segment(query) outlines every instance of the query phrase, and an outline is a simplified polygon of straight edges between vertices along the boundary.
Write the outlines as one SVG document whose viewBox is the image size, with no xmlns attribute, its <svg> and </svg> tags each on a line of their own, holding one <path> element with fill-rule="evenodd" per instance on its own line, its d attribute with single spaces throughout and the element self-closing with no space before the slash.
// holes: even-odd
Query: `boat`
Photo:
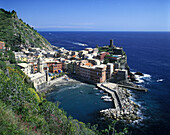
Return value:
<svg viewBox="0 0 170 135">
<path fill-rule="evenodd" d="M 113 101 L 111 100 L 113 99 L 104 99 L 104 101 L 109 102 Z"/>
<path fill-rule="evenodd" d="M 92 88 L 96 90 L 99 88 Z"/>
<path fill-rule="evenodd" d="M 100 93 L 104 93 L 104 91 L 102 90 L 100 90 Z"/>
<path fill-rule="evenodd" d="M 100 93 L 96 93 L 97 96 L 101 94 Z"/>
<path fill-rule="evenodd" d="M 80 91 L 80 93 L 83 93 L 83 91 Z"/>
<path fill-rule="evenodd" d="M 111 97 L 109 96 L 103 96 L 100 98 L 105 99 L 111 99 Z"/>
</svg>

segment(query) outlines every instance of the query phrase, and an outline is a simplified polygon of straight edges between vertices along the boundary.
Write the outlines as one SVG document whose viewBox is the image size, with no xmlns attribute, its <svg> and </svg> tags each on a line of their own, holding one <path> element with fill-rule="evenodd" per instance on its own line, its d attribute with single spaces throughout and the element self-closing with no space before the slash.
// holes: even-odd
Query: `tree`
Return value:
<svg viewBox="0 0 170 135">
<path fill-rule="evenodd" d="M 3 55 L 1 51 L 0 53 L 0 57 L 4 56 Z"/>
<path fill-rule="evenodd" d="M 97 46 L 96 44 L 96 48 L 99 48 L 98 44 Z"/>
<path fill-rule="evenodd" d="M 5 70 L 6 68 L 6 63 L 4 61 L 0 61 L 0 69 Z"/>
<path fill-rule="evenodd" d="M 11 64 L 16 63 L 16 61 L 14 53 L 12 51 L 10 52 L 9 52 L 8 56 L 9 54 L 9 59 L 10 63 L 13 63 Z"/>
<path fill-rule="evenodd" d="M 109 63 L 109 59 L 104 59 L 104 64 L 105 64 Z"/>
</svg>

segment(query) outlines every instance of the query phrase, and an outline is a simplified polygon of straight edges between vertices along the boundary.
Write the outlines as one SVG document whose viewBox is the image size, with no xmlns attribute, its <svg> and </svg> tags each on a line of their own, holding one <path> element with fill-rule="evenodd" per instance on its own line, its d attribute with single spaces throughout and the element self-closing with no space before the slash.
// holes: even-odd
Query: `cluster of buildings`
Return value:
<svg viewBox="0 0 170 135">
<path fill-rule="evenodd" d="M 127 80 L 128 77 L 127 72 L 128 71 L 123 68 L 122 70 L 120 59 L 122 60 L 125 57 L 122 52 L 122 48 L 116 47 L 114 45 L 114 53 L 113 51 L 107 52 L 99 52 L 99 48 L 85 48 L 84 50 L 78 51 L 67 50 L 63 48 L 55 48 L 55 51 L 48 51 L 43 49 L 37 48 L 26 48 L 22 47 L 20 52 L 14 52 L 16 60 L 18 61 L 18 65 L 24 73 L 28 75 L 33 83 L 35 88 L 38 90 L 42 89 L 51 79 L 53 75 L 59 74 L 62 72 L 66 72 L 72 74 L 73 74 L 83 80 L 92 83 L 102 83 L 110 79 L 114 76 L 119 80 Z M 104 64 L 104 59 L 107 58 L 111 60 L 113 59 L 113 62 Z M 110 47 L 113 46 L 113 42 L 111 39 L 110 45 Z M 104 46 L 108 49 L 109 46 Z"/>
</svg>

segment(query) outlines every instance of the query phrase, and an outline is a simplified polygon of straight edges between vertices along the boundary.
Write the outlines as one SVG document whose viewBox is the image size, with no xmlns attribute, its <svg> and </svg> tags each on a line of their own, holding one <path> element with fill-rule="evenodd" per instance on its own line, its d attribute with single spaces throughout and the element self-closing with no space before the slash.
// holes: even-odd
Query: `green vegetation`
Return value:
<svg viewBox="0 0 170 135">
<path fill-rule="evenodd" d="M 8 46 L 12 48 L 12 50 L 18 51 L 18 46 L 16 45 L 30 45 L 35 47 L 44 48 L 50 49 L 50 43 L 44 38 L 35 30 L 27 24 L 25 23 L 20 19 L 19 20 L 16 13 L 14 10 L 11 12 L 5 11 L 4 9 L 0 9 L 0 41 L 4 41 L 6 44 L 6 46 Z"/>
<path fill-rule="evenodd" d="M 104 62 L 102 63 L 106 64 L 110 62 L 109 59 L 104 59 Z"/>
<path fill-rule="evenodd" d="M 110 54 L 105 56 L 104 60 L 104 64 L 111 63 L 115 63 L 126 64 L 127 62 L 127 57 L 125 52 L 122 47 L 119 47 L 123 49 L 116 49 L 115 46 L 110 46 L 112 47 L 106 46 L 101 47 L 97 48 L 99 49 L 99 52 L 109 52 Z M 113 55 L 120 55 L 124 56 L 124 57 L 117 61 L 117 60 L 112 58 Z"/>
<path fill-rule="evenodd" d="M 112 50 L 112 48 L 108 46 L 104 46 L 102 47 L 98 47 L 100 53 L 101 52 L 111 52 Z"/>
<path fill-rule="evenodd" d="M 12 68 L 7 66 L 6 68 L 8 69 L 8 74 L 6 75 L 4 71 L 0 69 L 0 112 L 1 110 L 0 117 L 0 134 L 4 134 L 8 133 L 15 134 L 66 134 L 71 135 L 78 134 L 76 135 L 87 134 L 96 134 L 94 131 L 87 128 L 85 124 L 69 117 L 69 118 L 66 117 L 66 113 L 63 110 L 59 109 L 57 105 L 48 101 L 40 96 L 31 86 L 30 84 L 26 82 L 24 78 L 25 78 L 24 73 L 21 71 L 16 67 Z"/>
<path fill-rule="evenodd" d="M 12 64 L 16 63 L 15 57 L 14 53 L 10 50 L 11 51 L 0 52 L 0 61 L 8 61 Z"/>
<path fill-rule="evenodd" d="M 4 71 L 6 68 L 6 63 L 4 61 L 0 61 L 0 69 L 2 69 Z"/>
</svg>

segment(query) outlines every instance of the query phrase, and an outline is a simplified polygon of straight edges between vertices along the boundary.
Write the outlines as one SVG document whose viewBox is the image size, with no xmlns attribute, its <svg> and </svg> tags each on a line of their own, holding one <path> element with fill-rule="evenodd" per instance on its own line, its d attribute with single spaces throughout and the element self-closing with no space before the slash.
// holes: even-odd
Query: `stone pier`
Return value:
<svg viewBox="0 0 170 135">
<path fill-rule="evenodd" d="M 122 119 L 125 120 L 129 120 L 127 121 L 139 119 L 141 118 L 137 116 L 138 107 L 133 101 L 129 100 L 128 96 L 130 95 L 124 88 L 120 88 L 117 84 L 111 83 L 105 83 L 101 84 L 97 84 L 97 86 L 98 88 L 103 90 L 111 95 L 112 98 L 115 105 L 115 108 L 111 108 L 99 111 L 104 116 L 108 118 L 112 118 L 118 120 Z"/>
</svg>

